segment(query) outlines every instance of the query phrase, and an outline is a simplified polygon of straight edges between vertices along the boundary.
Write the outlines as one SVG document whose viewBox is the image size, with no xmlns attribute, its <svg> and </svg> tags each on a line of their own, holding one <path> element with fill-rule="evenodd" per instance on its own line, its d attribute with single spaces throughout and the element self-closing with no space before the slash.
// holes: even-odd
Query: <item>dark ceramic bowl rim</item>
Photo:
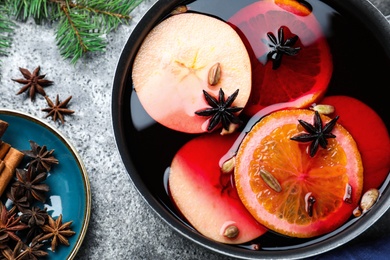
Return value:
<svg viewBox="0 0 390 260">
<path fill-rule="evenodd" d="M 140 45 L 147 34 L 153 27 L 177 5 L 186 2 L 182 0 L 159 0 L 146 12 L 132 32 L 122 51 L 120 58 L 117 65 L 113 82 L 112 105 L 112 111 L 113 128 L 118 149 L 125 167 L 131 179 L 141 196 L 156 214 L 172 228 L 177 232 L 188 239 L 212 251 L 228 256 L 244 259 L 257 259 L 261 258 L 270 259 L 285 258 L 292 259 L 296 259 L 308 257 L 316 255 L 329 251 L 350 241 L 362 233 L 372 225 L 387 211 L 390 206 L 390 186 L 383 191 L 381 198 L 372 210 L 367 213 L 364 218 L 359 219 L 359 225 L 355 228 L 348 229 L 327 239 L 323 239 L 317 243 L 311 244 L 306 247 L 289 250 L 279 251 L 253 251 L 242 248 L 229 246 L 224 244 L 211 241 L 198 233 L 189 228 L 180 221 L 158 200 L 151 194 L 135 169 L 126 142 L 127 134 L 124 128 L 124 124 L 129 118 L 124 117 L 123 110 L 129 108 L 124 106 L 130 101 L 124 99 L 126 88 L 129 88 L 130 67 Z M 357 17 L 360 17 L 382 44 L 388 56 L 390 57 L 390 27 L 388 22 L 381 12 L 367 0 L 345 0 L 337 2 L 341 8 L 348 9 Z"/>
</svg>

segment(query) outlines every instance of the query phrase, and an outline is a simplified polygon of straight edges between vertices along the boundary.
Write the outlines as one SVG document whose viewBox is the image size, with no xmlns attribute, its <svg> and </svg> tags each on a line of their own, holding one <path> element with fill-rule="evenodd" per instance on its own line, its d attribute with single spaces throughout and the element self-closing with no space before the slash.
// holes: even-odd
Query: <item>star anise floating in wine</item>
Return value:
<svg viewBox="0 0 390 260">
<path fill-rule="evenodd" d="M 235 114 L 243 109 L 243 107 L 231 106 L 238 95 L 239 89 L 238 89 L 230 96 L 225 100 L 225 96 L 224 92 L 221 87 L 219 91 L 219 95 L 218 100 L 210 95 L 207 91 L 203 90 L 204 95 L 207 102 L 212 108 L 207 108 L 203 110 L 197 111 L 196 110 L 195 114 L 207 117 L 211 117 L 207 130 L 210 131 L 214 129 L 220 122 L 222 125 L 225 130 L 229 130 L 229 127 L 231 123 L 237 124 L 241 124 L 242 122 Z"/>
<path fill-rule="evenodd" d="M 36 93 L 38 93 L 42 95 L 42 96 L 46 96 L 46 94 L 44 88 L 53 84 L 53 81 L 48 80 L 44 79 L 46 75 L 45 74 L 39 75 L 40 70 L 40 66 L 38 66 L 32 73 L 28 70 L 24 68 L 19 68 L 19 69 L 22 74 L 24 78 L 16 79 L 11 79 L 14 81 L 21 84 L 25 84 L 17 93 L 17 95 L 28 91 L 28 94 L 32 102 L 35 98 Z"/>
<path fill-rule="evenodd" d="M 51 116 L 53 121 L 56 121 L 58 118 L 63 124 L 65 123 L 64 116 L 65 115 L 69 115 L 74 113 L 74 111 L 67 108 L 68 104 L 72 97 L 73 96 L 70 96 L 65 100 L 61 102 L 59 99 L 59 95 L 57 95 L 55 103 L 47 96 L 45 96 L 45 98 L 49 107 L 43 109 L 41 110 L 49 113 L 45 116 L 47 117 Z"/>
<path fill-rule="evenodd" d="M 300 38 L 296 35 L 292 36 L 292 37 L 285 40 L 285 38 L 284 27 L 280 27 L 278 31 L 278 35 L 277 39 L 276 36 L 271 32 L 267 33 L 267 36 L 270 42 L 269 42 L 268 46 L 272 49 L 267 55 L 268 59 L 272 60 L 273 64 L 273 68 L 274 70 L 280 67 L 283 55 L 285 55 L 292 56 L 297 55 L 300 50 L 300 47 L 293 47 L 298 40 Z"/>
<path fill-rule="evenodd" d="M 312 157 L 314 157 L 320 145 L 325 150 L 328 144 L 327 138 L 335 138 L 337 137 L 333 134 L 331 132 L 336 124 L 339 117 L 338 115 L 323 126 L 322 120 L 320 114 L 315 110 L 314 120 L 314 124 L 312 125 L 309 123 L 302 120 L 298 120 L 300 124 L 308 133 L 302 133 L 295 136 L 290 139 L 292 140 L 302 142 L 311 142 L 309 149 L 310 155 Z"/>
</svg>

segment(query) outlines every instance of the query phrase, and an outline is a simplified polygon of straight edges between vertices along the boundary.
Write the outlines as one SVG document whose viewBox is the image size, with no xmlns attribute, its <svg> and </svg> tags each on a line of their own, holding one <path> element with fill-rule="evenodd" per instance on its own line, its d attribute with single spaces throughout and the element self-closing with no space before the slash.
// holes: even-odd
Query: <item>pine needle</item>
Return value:
<svg viewBox="0 0 390 260">
<path fill-rule="evenodd" d="M 10 19 L 7 14 L 7 10 L 3 7 L 5 6 L 0 6 L 0 55 L 2 56 L 6 56 L 8 52 L 7 51 L 10 47 L 12 43 L 12 38 L 11 36 L 13 32 L 15 25 Z"/>
<path fill-rule="evenodd" d="M 9 34 L 13 30 L 11 21 L 9 17 L 24 22 L 31 18 L 38 24 L 51 23 L 57 25 L 55 32 L 57 45 L 62 56 L 66 59 L 70 59 L 71 63 L 75 63 L 88 52 L 104 52 L 107 44 L 104 38 L 105 34 L 117 29 L 119 25 L 128 23 L 132 19 L 130 15 L 133 10 L 145 0 L 81 0 L 77 1 L 65 0 L 0 0 L 0 54 L 6 54 L 11 42 Z"/>
</svg>

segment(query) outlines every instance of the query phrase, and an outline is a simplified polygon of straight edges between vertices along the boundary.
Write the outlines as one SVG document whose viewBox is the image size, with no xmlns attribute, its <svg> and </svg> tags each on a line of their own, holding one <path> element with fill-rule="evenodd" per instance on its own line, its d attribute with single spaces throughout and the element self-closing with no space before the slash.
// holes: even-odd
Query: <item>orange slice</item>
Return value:
<svg viewBox="0 0 390 260">
<path fill-rule="evenodd" d="M 326 39 L 316 18 L 307 6 L 296 1 L 286 0 L 265 0 L 256 2 L 243 8 L 232 16 L 228 21 L 235 27 L 245 43 L 250 54 L 252 66 L 252 90 L 250 98 L 244 112 L 249 115 L 253 115 L 264 107 L 277 103 L 294 101 L 306 94 L 306 98 L 300 101 L 300 108 L 306 107 L 323 97 L 326 91 L 332 75 L 333 69 L 332 56 Z M 301 48 L 296 55 L 283 54 L 280 67 L 274 70 L 272 60 L 266 55 L 274 50 L 270 45 L 270 40 L 268 34 L 272 33 L 278 40 L 278 32 L 281 27 L 284 32 L 284 38 L 281 43 L 296 36 L 300 39 L 291 47 Z"/>
<path fill-rule="evenodd" d="M 357 206 L 362 193 L 363 181 L 363 169 L 361 157 L 355 141 L 345 128 L 337 123 L 332 131 L 336 138 L 329 138 L 326 149 L 320 147 L 315 156 L 311 157 L 308 151 L 309 144 L 291 140 L 290 138 L 304 132 L 303 128 L 298 122 L 298 118 L 313 125 L 314 111 L 302 109 L 276 111 L 264 118 L 254 126 L 244 139 L 239 149 L 236 157 L 235 176 L 237 191 L 243 203 L 256 220 L 270 229 L 285 235 L 296 237 L 313 237 L 332 231 L 344 223 L 351 215 L 353 211 Z M 324 125 L 330 121 L 329 117 L 321 116 Z M 276 188 L 280 185 L 280 191 Z"/>
<path fill-rule="evenodd" d="M 311 6 L 306 2 L 305 1 L 291 0 L 274 0 L 275 4 L 284 9 L 287 11 L 288 11 L 301 16 L 305 16 L 310 14 L 312 10 Z"/>
</svg>

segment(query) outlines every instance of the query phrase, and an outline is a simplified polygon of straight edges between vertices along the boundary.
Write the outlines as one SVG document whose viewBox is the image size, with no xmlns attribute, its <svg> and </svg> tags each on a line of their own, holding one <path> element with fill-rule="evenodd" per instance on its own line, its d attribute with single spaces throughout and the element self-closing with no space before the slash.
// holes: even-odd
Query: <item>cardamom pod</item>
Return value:
<svg viewBox="0 0 390 260">
<path fill-rule="evenodd" d="M 267 185 L 275 191 L 277 192 L 281 192 L 282 190 L 282 188 L 277 179 L 269 172 L 263 169 L 260 170 L 260 175 L 261 177 Z"/>
<path fill-rule="evenodd" d="M 315 105 L 310 108 L 315 111 L 316 111 L 321 114 L 327 115 L 331 114 L 335 111 L 334 106 L 330 105 L 322 104 L 317 104 L 319 105 Z"/>
<path fill-rule="evenodd" d="M 212 66 L 209 71 L 208 78 L 208 83 L 212 86 L 213 86 L 217 85 L 220 80 L 221 76 L 221 67 L 219 62 L 218 62 Z"/>
<path fill-rule="evenodd" d="M 225 174 L 230 173 L 232 171 L 233 171 L 235 164 L 235 156 L 233 156 L 233 157 L 229 159 L 223 163 L 221 168 L 221 172 Z"/>
<path fill-rule="evenodd" d="M 238 227 L 234 225 L 231 225 L 226 227 L 224 232 L 223 235 L 228 238 L 232 238 L 230 239 L 237 237 L 239 233 L 239 231 Z"/>
<path fill-rule="evenodd" d="M 371 189 L 370 189 L 363 194 L 360 204 L 360 208 L 362 209 L 363 213 L 369 210 L 375 203 L 379 197 L 379 192 L 377 189 L 373 188 Z"/>
</svg>

